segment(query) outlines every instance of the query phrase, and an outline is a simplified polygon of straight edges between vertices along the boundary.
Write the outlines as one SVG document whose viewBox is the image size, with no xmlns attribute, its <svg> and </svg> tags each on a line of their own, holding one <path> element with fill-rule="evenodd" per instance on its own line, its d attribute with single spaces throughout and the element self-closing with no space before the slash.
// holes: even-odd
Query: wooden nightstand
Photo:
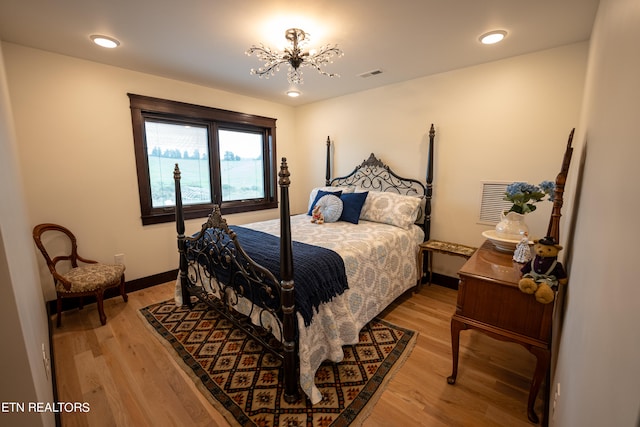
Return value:
<svg viewBox="0 0 640 427">
<path fill-rule="evenodd" d="M 463 257 L 469 259 L 477 249 L 477 248 L 454 243 L 435 240 L 429 240 L 419 245 L 418 258 L 418 277 L 419 285 L 421 284 L 424 273 L 424 253 L 428 251 L 428 283 L 431 284 L 433 271 L 432 265 L 433 253 L 440 253 L 448 255 Z"/>
<path fill-rule="evenodd" d="M 515 342 L 523 346 L 536 357 L 537 361 L 531 384 L 528 400 L 527 414 L 530 421 L 536 423 L 540 420 L 534 411 L 534 405 L 539 389 L 550 366 L 551 350 L 551 338 L 554 304 L 541 304 L 531 295 L 521 292 L 518 287 L 522 265 L 513 261 L 511 253 L 498 252 L 487 240 L 464 265 L 459 272 L 460 278 L 456 311 L 451 320 L 451 331 L 453 366 L 452 374 L 448 379 L 448 384 L 454 384 L 457 376 L 459 349 L 459 339 L 460 331 L 468 329 L 476 329 L 494 338 L 505 341 Z"/>
</svg>

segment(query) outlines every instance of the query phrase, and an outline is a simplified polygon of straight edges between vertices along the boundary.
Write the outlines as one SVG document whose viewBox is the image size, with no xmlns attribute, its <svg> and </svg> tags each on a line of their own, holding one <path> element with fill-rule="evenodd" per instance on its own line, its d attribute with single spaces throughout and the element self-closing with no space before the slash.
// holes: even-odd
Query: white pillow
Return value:
<svg viewBox="0 0 640 427">
<path fill-rule="evenodd" d="M 410 196 L 413 197 L 417 197 L 420 201 L 418 209 L 418 213 L 415 221 L 413 221 L 417 224 L 422 224 L 425 222 L 426 218 L 426 196 Z"/>
<path fill-rule="evenodd" d="M 407 229 L 415 222 L 419 212 L 421 198 L 388 192 L 380 192 L 370 191 L 361 211 L 360 219 L 392 225 Z"/>
<path fill-rule="evenodd" d="M 328 186 L 327 186 L 323 187 L 319 187 L 313 188 L 310 194 L 308 205 L 307 212 L 311 211 L 313 207 L 312 205 L 316 198 L 318 191 L 336 192 L 340 191 L 344 194 L 354 192 L 355 188 L 353 187 Z"/>
<path fill-rule="evenodd" d="M 319 206 L 324 218 L 324 222 L 329 223 L 338 221 L 342 213 L 343 209 L 343 203 L 339 196 L 331 195 L 326 195 L 321 197 L 318 201 L 315 206 Z"/>
</svg>

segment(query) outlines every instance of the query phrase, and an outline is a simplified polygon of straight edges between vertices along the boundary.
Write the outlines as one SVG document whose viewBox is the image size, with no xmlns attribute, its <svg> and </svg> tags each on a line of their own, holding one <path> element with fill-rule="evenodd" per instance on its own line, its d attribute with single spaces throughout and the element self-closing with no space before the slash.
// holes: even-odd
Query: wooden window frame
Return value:
<svg viewBox="0 0 640 427">
<path fill-rule="evenodd" d="M 145 118 L 163 119 L 169 122 L 192 121 L 209 126 L 209 164 L 210 170 L 212 203 L 183 206 L 185 219 L 203 218 L 210 214 L 214 204 L 218 204 L 223 214 L 227 214 L 272 209 L 278 206 L 277 196 L 276 145 L 276 119 L 163 99 L 129 93 L 132 122 L 142 224 L 146 225 L 170 222 L 175 221 L 175 207 L 152 207 L 151 189 L 145 130 Z M 260 199 L 228 201 L 222 202 L 221 195 L 219 152 L 217 150 L 217 129 L 261 131 L 263 137 L 264 187 L 265 197 Z"/>
</svg>

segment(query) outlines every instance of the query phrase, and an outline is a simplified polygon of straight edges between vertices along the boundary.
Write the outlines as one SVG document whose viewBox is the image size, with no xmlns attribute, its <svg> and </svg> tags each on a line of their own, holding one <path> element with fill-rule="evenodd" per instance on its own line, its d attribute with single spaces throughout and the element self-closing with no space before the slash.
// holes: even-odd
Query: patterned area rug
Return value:
<svg viewBox="0 0 640 427">
<path fill-rule="evenodd" d="M 416 332 L 398 327 L 376 318 L 362 329 L 359 344 L 344 347 L 345 359 L 338 364 L 325 362 L 316 373 L 316 383 L 324 396 L 322 401 L 313 406 L 304 395 L 298 402 L 291 404 L 284 402 L 280 371 L 281 361 L 228 321 L 198 302 L 192 310 L 177 306 L 170 300 L 141 309 L 141 313 L 181 363 L 185 370 L 216 408 L 232 425 L 253 426 L 335 426 L 358 425 L 366 418 L 394 371 L 398 369 L 411 352 L 417 336 Z"/>
</svg>

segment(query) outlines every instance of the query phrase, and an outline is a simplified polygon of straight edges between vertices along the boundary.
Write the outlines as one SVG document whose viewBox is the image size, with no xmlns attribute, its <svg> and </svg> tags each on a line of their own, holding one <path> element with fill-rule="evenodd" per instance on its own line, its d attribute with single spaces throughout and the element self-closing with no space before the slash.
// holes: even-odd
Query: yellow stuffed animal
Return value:
<svg viewBox="0 0 640 427">
<path fill-rule="evenodd" d="M 555 297 L 554 289 L 560 284 L 566 284 L 568 280 L 566 273 L 561 263 L 557 262 L 557 256 L 559 252 L 563 247 L 555 242 L 552 237 L 548 236 L 542 239 L 534 241 L 534 251 L 535 257 L 521 269 L 523 276 L 519 283 L 519 287 L 522 292 L 529 294 L 534 294 L 537 301 L 544 304 L 547 304 L 553 301 Z"/>
</svg>

